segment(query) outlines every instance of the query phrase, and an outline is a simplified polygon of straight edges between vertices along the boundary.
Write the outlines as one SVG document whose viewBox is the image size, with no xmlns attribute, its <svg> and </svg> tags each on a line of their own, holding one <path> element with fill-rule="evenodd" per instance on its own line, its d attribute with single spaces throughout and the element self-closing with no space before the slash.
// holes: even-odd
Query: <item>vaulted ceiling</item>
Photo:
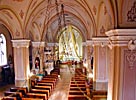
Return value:
<svg viewBox="0 0 136 100">
<path fill-rule="evenodd" d="M 101 37 L 106 36 L 104 32 L 115 28 L 135 28 L 136 26 L 135 20 L 134 22 L 130 22 L 126 19 L 128 19 L 128 13 L 134 5 L 134 0 L 0 0 L 0 23 L 4 25 L 9 31 L 11 35 L 12 39 L 28 38 L 32 40 L 33 41 L 57 42 L 56 38 L 57 36 L 59 27 L 58 22 L 58 12 L 61 12 L 61 6 L 63 3 L 64 7 L 64 12 L 66 25 L 72 25 L 78 29 L 83 39 L 83 41 L 86 41 L 92 39 L 92 37 Z"/>
</svg>

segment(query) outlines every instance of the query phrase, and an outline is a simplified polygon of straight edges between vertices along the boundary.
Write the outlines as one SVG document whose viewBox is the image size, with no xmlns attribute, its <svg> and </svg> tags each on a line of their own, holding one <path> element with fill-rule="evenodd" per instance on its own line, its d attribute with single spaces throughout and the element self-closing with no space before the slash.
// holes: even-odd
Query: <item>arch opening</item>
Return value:
<svg viewBox="0 0 136 100">
<path fill-rule="evenodd" d="M 71 25 L 69 25 L 67 26 L 61 30 L 60 34 L 58 34 L 59 48 L 59 58 L 62 62 L 73 61 L 81 61 L 82 57 L 82 36 L 80 34 L 79 30 L 75 27 Z"/>
</svg>

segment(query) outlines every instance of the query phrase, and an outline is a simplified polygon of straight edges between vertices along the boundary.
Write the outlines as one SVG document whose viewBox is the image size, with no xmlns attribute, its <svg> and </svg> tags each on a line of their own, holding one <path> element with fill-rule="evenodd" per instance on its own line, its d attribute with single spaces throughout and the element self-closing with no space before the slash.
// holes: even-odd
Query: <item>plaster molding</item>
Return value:
<svg viewBox="0 0 136 100">
<path fill-rule="evenodd" d="M 44 47 L 45 46 L 45 42 L 32 42 L 32 46 L 35 47 Z"/>
<path fill-rule="evenodd" d="M 130 69 L 133 69 L 136 59 L 136 55 L 135 52 L 131 52 L 133 51 L 129 52 L 126 52 L 126 56 L 129 66 Z"/>
<path fill-rule="evenodd" d="M 91 45 L 93 45 L 93 41 L 91 40 L 87 40 L 86 42 L 86 46 Z"/>
<path fill-rule="evenodd" d="M 115 29 L 113 30 L 107 31 L 106 34 L 111 42 L 114 46 L 127 46 L 128 45 L 128 41 L 131 40 L 136 40 L 136 29 Z"/>
<path fill-rule="evenodd" d="M 101 79 L 96 79 L 96 82 L 108 82 L 108 79 L 100 80 Z"/>
<path fill-rule="evenodd" d="M 58 43 L 47 43 L 47 46 L 51 46 L 52 47 L 56 45 L 58 45 Z"/>
<path fill-rule="evenodd" d="M 30 40 L 11 40 L 13 45 L 13 47 L 17 47 L 18 48 L 23 47 L 27 47 L 28 49 L 30 42 Z"/>
<path fill-rule="evenodd" d="M 110 44 L 109 43 L 109 41 L 108 37 L 93 37 L 92 40 L 87 40 L 86 42 L 86 46 L 89 45 L 95 46 L 98 45 L 103 45 L 101 44 L 106 45 Z"/>
<path fill-rule="evenodd" d="M 108 37 L 94 37 L 93 39 L 92 37 L 93 45 L 97 46 L 95 45 L 98 45 L 103 46 L 101 47 L 108 46 L 109 45 L 109 41 Z"/>
<path fill-rule="evenodd" d="M 87 44 L 87 42 L 82 42 L 82 46 L 86 46 Z"/>
</svg>

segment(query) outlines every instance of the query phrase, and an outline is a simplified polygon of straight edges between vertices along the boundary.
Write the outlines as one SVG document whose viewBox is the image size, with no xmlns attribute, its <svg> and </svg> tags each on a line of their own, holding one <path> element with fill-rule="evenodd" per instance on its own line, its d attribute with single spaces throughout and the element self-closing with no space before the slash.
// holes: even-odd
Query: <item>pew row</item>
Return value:
<svg viewBox="0 0 136 100">
<path fill-rule="evenodd" d="M 91 98 L 94 100 L 99 100 L 104 99 L 105 100 L 107 97 L 107 91 L 101 90 L 97 90 L 95 91 L 91 91 Z"/>
<path fill-rule="evenodd" d="M 23 97 L 22 93 L 20 92 L 15 92 L 5 91 L 4 94 L 4 96 L 15 97 Z"/>
<path fill-rule="evenodd" d="M 41 89 L 45 90 L 49 90 L 50 93 L 52 91 L 51 86 L 45 86 L 47 85 L 44 86 L 36 85 L 32 88 L 35 89 L 39 89 L 43 90 Z"/>
<path fill-rule="evenodd" d="M 48 99 L 46 94 L 36 93 L 27 93 L 27 97 L 30 98 L 39 98 L 45 100 L 47 100 Z"/>
<path fill-rule="evenodd" d="M 69 95 L 68 98 L 68 100 L 88 100 L 86 96 L 82 95 Z"/>
<path fill-rule="evenodd" d="M 50 95 L 49 90 L 45 90 L 37 89 L 32 89 L 31 88 L 30 93 L 35 93 L 46 94 L 47 95 L 47 99 Z"/>
<path fill-rule="evenodd" d="M 94 95 L 92 99 L 93 100 L 107 100 L 107 95 Z"/>
</svg>

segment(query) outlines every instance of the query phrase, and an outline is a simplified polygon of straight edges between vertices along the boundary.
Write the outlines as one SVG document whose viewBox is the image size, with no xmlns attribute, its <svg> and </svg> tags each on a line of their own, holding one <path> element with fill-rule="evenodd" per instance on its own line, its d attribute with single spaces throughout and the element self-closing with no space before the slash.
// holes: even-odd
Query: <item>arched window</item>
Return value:
<svg viewBox="0 0 136 100">
<path fill-rule="evenodd" d="M 7 63 L 7 53 L 6 50 L 7 52 L 6 47 L 6 40 L 4 35 L 2 34 L 0 34 L 0 66 L 8 64 Z"/>
</svg>

